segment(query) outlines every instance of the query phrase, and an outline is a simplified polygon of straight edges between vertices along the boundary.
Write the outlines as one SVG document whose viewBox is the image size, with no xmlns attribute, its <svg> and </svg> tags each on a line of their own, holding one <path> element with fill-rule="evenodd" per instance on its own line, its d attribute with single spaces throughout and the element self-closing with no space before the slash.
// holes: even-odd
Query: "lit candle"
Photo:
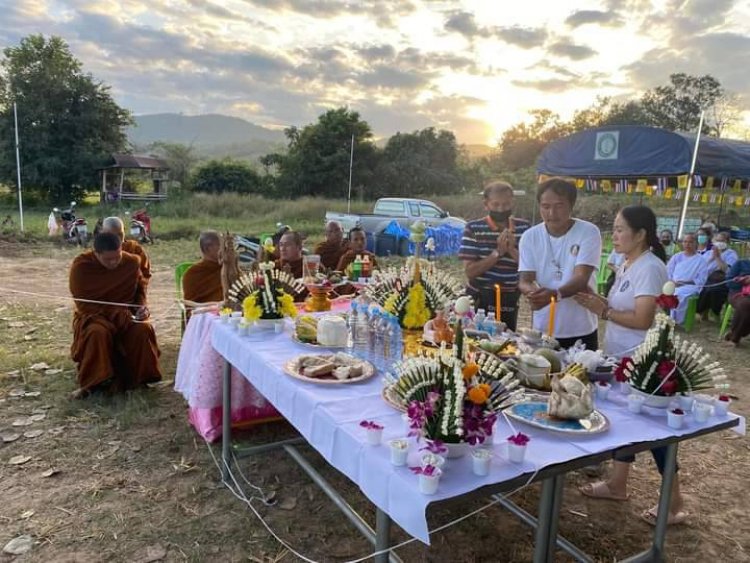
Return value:
<svg viewBox="0 0 750 563">
<path fill-rule="evenodd" d="M 548 336 L 553 337 L 554 331 L 555 320 L 556 300 L 555 296 L 552 296 L 550 301 L 549 310 Z"/>
<path fill-rule="evenodd" d="M 495 284 L 495 318 L 496 322 L 500 322 L 501 318 L 501 288 L 500 284 Z"/>
</svg>

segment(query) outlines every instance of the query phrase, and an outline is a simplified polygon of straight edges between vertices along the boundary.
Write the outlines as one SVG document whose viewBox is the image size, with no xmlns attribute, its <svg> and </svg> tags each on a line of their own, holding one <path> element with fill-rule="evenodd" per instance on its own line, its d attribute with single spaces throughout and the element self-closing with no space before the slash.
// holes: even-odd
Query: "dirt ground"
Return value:
<svg viewBox="0 0 750 563">
<path fill-rule="evenodd" d="M 294 561 L 298 559 L 274 540 L 249 510 L 218 482 L 218 473 L 205 442 L 188 426 L 184 401 L 172 388 L 179 337 L 179 316 L 174 304 L 173 259 L 167 249 L 154 247 L 155 274 L 150 287 L 150 304 L 163 354 L 164 385 L 122 397 L 72 403 L 65 397 L 76 387 L 73 366 L 68 357 L 71 308 L 67 296 L 67 268 L 75 250 L 42 244 L 31 253 L 15 244 L 0 244 L 0 435 L 17 439 L 0 443 L 0 546 L 21 535 L 30 535 L 34 546 L 23 556 L 0 554 L 0 560 L 77 562 L 112 561 Z M 680 449 L 680 474 L 690 516 L 687 524 L 669 530 L 666 550 L 671 561 L 750 561 L 750 521 L 747 517 L 747 477 L 750 472 L 749 441 L 728 431 L 688 442 Z M 273 508 L 255 504 L 275 531 L 299 552 L 317 561 L 341 561 L 365 556 L 372 549 L 292 461 L 279 452 L 241 464 L 245 475 L 267 493 L 274 491 L 278 502 Z M 651 530 L 637 515 L 657 501 L 657 473 L 650 456 L 640 455 L 634 466 L 630 501 L 622 503 L 589 500 L 579 494 L 576 487 L 589 479 L 577 473 L 568 477 L 559 532 L 602 562 L 623 558 L 647 547 Z M 529 561 L 533 550 L 532 531 L 495 506 L 434 536 L 432 548 L 414 542 L 398 552 L 405 561 Z M 724 362 L 732 379 L 735 411 L 748 416 L 748 347 L 732 350 L 718 344 L 716 324 L 702 322 L 693 337 Z M 371 506 L 353 484 L 328 466 L 311 448 L 302 448 L 306 456 L 372 524 L 375 516 Z M 430 511 L 430 527 L 436 527 L 484 504 L 480 501 L 454 501 Z M 244 435 L 249 440 L 264 440 L 292 433 L 285 424 L 276 424 Z M 513 497 L 521 506 L 534 513 L 540 487 L 532 486 Z M 393 535 L 398 542 L 408 538 L 398 528 Z M 9 289 L 48 296 L 13 293 Z M 559 551 L 558 561 L 569 560 Z"/>
</svg>

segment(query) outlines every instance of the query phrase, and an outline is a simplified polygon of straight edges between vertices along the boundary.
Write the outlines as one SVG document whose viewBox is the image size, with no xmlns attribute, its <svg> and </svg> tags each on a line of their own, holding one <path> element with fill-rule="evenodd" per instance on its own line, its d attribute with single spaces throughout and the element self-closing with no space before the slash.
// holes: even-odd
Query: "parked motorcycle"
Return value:
<svg viewBox="0 0 750 563">
<path fill-rule="evenodd" d="M 76 202 L 72 201 L 68 209 L 62 210 L 56 207 L 52 209 L 56 217 L 59 217 L 58 221 L 62 229 L 62 233 L 63 239 L 72 244 L 76 244 L 82 246 L 86 246 L 88 242 L 88 229 L 86 219 L 82 217 L 77 217 L 75 213 Z"/>
<path fill-rule="evenodd" d="M 153 241 L 151 230 L 151 219 L 146 209 L 144 208 L 130 214 L 130 212 L 126 212 L 126 215 L 131 215 L 130 224 L 130 235 L 142 243 L 152 243 Z"/>
</svg>

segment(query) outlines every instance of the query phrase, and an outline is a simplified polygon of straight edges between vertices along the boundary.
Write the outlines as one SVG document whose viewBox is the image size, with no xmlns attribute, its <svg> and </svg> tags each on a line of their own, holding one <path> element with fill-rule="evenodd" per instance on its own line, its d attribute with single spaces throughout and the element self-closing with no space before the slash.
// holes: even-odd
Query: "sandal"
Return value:
<svg viewBox="0 0 750 563">
<path fill-rule="evenodd" d="M 682 510 L 675 513 L 670 512 L 667 522 L 668 525 L 678 525 L 684 523 L 688 517 L 688 513 Z M 642 512 L 640 516 L 644 521 L 653 526 L 655 526 L 658 512 L 658 506 L 655 506 Z"/>
<path fill-rule="evenodd" d="M 600 482 L 586 484 L 578 489 L 585 496 L 592 498 L 619 501 L 627 501 L 629 498 L 628 494 L 623 496 L 614 494 L 610 489 L 606 481 L 598 481 Z"/>
</svg>

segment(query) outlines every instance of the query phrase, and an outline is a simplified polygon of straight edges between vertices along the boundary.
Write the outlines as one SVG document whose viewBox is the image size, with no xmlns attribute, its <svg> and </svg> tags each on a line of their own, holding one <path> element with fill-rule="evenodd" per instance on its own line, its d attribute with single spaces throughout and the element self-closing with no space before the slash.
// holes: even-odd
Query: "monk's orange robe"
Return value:
<svg viewBox="0 0 750 563">
<path fill-rule="evenodd" d="M 104 305 L 77 301 L 73 321 L 73 343 L 71 347 L 71 357 L 78 365 L 78 381 L 81 389 L 89 390 L 111 379 L 111 390 L 125 390 L 161 380 L 161 373 L 158 359 L 160 354 L 152 324 L 135 322 L 131 316 L 138 309 L 111 305 Z M 123 252 L 120 264 L 115 269 L 110 270 L 101 265 L 93 251 L 87 251 L 76 258 L 71 267 L 69 281 L 70 291 L 74 298 L 138 305 L 145 305 L 145 287 L 142 282 L 141 261 L 137 256 Z"/>
<path fill-rule="evenodd" d="M 336 270 L 341 257 L 347 250 L 347 246 L 344 242 L 336 245 L 326 241 L 317 244 L 313 252 L 321 257 L 321 264 L 326 268 L 330 270 Z"/>
<path fill-rule="evenodd" d="M 338 271 L 344 272 L 349 265 L 355 261 L 357 255 L 362 257 L 367 256 L 371 265 L 372 269 L 378 268 L 375 255 L 368 251 L 355 252 L 354 250 L 349 250 L 343 254 L 338 263 L 336 269 Z"/>
<path fill-rule="evenodd" d="M 200 303 L 219 302 L 223 300 L 223 292 L 221 278 L 221 263 L 203 259 L 192 266 L 186 271 L 182 280 L 183 295 L 184 299 Z"/>
<path fill-rule="evenodd" d="M 122 251 L 138 256 L 141 264 L 141 270 L 144 286 L 147 286 L 152 276 L 150 259 L 144 248 L 137 241 L 131 240 L 125 240 L 122 244 Z"/>
</svg>

